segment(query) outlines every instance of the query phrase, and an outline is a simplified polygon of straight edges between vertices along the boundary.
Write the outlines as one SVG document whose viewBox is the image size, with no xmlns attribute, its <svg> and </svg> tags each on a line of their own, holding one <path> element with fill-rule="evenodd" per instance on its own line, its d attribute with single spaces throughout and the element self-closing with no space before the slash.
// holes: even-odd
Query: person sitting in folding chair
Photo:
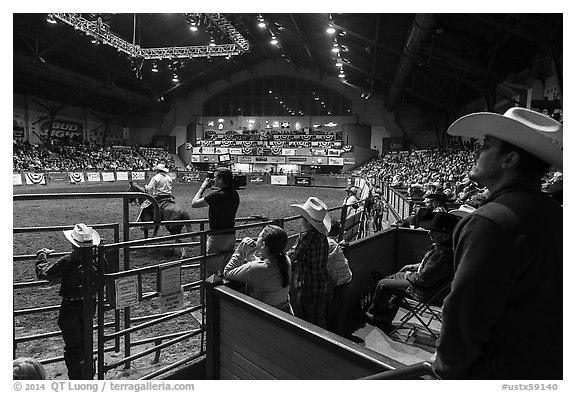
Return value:
<svg viewBox="0 0 576 393">
<path fill-rule="evenodd" d="M 408 296 L 417 300 L 426 300 L 443 287 L 453 278 L 453 255 L 451 237 L 453 231 L 461 216 L 444 212 L 431 212 L 420 218 L 420 227 L 430 230 L 429 235 L 433 243 L 428 250 L 420 263 L 403 266 L 400 271 L 379 281 L 374 293 L 372 301 L 364 315 L 369 323 L 381 326 L 386 331 L 391 331 L 394 318 L 402 302 L 404 297 Z"/>
</svg>

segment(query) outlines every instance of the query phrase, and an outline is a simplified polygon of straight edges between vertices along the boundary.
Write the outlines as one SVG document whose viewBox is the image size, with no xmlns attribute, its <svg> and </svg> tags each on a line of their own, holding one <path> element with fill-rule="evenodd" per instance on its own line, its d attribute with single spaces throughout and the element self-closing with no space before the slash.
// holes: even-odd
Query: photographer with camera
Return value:
<svg viewBox="0 0 576 393">
<path fill-rule="evenodd" d="M 193 199 L 192 204 L 193 208 L 209 207 L 209 224 L 210 230 L 222 230 L 220 232 L 208 235 L 206 247 L 207 247 L 207 254 L 227 252 L 225 255 L 212 258 L 206 261 L 206 277 L 216 274 L 221 275 L 223 266 L 230 258 L 235 248 L 236 236 L 234 228 L 235 224 L 235 219 L 239 204 L 239 195 L 237 191 L 236 181 L 230 169 L 223 167 L 219 167 L 213 174 L 211 179 L 210 172 Z M 206 189 L 214 186 L 218 188 L 205 196 L 203 195 Z"/>
</svg>

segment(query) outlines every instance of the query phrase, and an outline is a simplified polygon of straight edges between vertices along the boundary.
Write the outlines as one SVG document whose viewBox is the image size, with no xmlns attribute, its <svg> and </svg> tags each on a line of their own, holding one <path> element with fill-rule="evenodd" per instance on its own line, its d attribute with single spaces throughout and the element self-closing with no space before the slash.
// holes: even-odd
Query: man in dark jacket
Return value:
<svg viewBox="0 0 576 393">
<path fill-rule="evenodd" d="M 83 284 L 84 280 L 84 275 L 81 248 L 100 245 L 100 235 L 92 228 L 81 223 L 75 226 L 73 230 L 64 231 L 65 236 L 73 246 L 73 251 L 69 254 L 63 256 L 55 262 L 50 263 L 47 258 L 54 251 L 45 247 L 37 251 L 36 272 L 38 279 L 51 281 L 51 285 L 60 283 L 59 294 L 62 298 L 58 319 L 58 325 L 61 330 L 64 343 L 64 358 L 68 371 L 69 379 L 91 379 L 92 377 L 83 376 L 82 367 L 84 356 L 84 316 L 83 312 L 84 296 Z"/>
<path fill-rule="evenodd" d="M 429 230 L 429 235 L 433 243 L 428 250 L 420 263 L 413 264 L 404 266 L 400 271 L 379 281 L 374 293 L 372 302 L 365 314 L 368 321 L 379 325 L 385 330 L 389 329 L 403 298 L 408 294 L 418 300 L 425 300 L 434 294 L 447 284 L 453 278 L 453 258 L 451 236 L 453 230 L 461 217 L 446 212 L 431 212 L 420 219 L 420 226 Z"/>
<path fill-rule="evenodd" d="M 454 250 L 455 274 L 450 293 L 444 301 L 442 328 L 433 365 L 433 369 L 439 377 L 449 379 L 562 379 L 563 277 L 562 207 L 541 190 L 541 179 L 551 166 L 562 169 L 562 124 L 545 115 L 523 108 L 511 108 L 503 115 L 491 113 L 474 113 L 461 118 L 448 128 L 448 134 L 484 139 L 476 161 L 469 173 L 469 178 L 488 188 L 490 195 L 476 211 L 460 221 L 454 232 Z"/>
</svg>

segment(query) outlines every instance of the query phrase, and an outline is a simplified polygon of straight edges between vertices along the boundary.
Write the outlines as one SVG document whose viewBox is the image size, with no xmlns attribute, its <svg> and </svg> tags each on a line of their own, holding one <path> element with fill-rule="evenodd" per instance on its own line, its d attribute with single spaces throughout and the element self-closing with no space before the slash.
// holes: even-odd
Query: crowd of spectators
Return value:
<svg viewBox="0 0 576 393">
<path fill-rule="evenodd" d="M 476 143 L 469 142 L 467 143 L 425 150 L 391 152 L 380 156 L 372 160 L 353 171 L 351 175 L 369 178 L 375 178 L 388 185 L 393 187 L 406 189 L 408 196 L 414 199 L 422 199 L 430 193 L 443 193 L 446 197 L 447 204 L 467 204 L 474 207 L 478 207 L 484 199 L 488 197 L 488 189 L 468 180 L 468 173 L 475 161 L 474 152 L 480 146 Z M 542 189 L 561 202 L 562 198 L 562 173 L 551 171 L 543 178 Z"/>
<path fill-rule="evenodd" d="M 157 163 L 165 163 L 170 170 L 175 170 L 176 166 L 173 157 L 162 148 L 144 148 L 136 146 L 105 146 L 93 141 L 88 141 L 74 138 L 54 139 L 49 143 L 43 144 L 31 144 L 27 141 L 13 141 L 13 171 L 30 170 L 75 171 L 92 170 L 112 171 L 117 170 L 152 170 Z"/>
</svg>

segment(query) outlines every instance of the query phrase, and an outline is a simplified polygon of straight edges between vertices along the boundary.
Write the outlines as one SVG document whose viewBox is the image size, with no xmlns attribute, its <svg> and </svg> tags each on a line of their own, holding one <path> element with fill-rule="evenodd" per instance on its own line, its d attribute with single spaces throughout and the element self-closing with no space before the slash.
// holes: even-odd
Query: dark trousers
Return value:
<svg viewBox="0 0 576 393">
<path fill-rule="evenodd" d="M 329 289 L 329 293 L 327 297 L 326 306 L 326 318 L 328 330 L 338 334 L 343 334 L 344 328 L 344 302 L 346 294 L 351 282 L 348 282 Z"/>
<path fill-rule="evenodd" d="M 326 321 L 326 293 L 317 293 L 306 290 L 300 290 L 298 297 L 298 307 L 300 314 L 300 318 L 323 328 L 327 328 Z"/>
<path fill-rule="evenodd" d="M 68 371 L 68 376 L 70 380 L 74 380 L 83 379 L 82 366 L 84 358 L 84 350 L 83 346 L 84 342 L 83 319 L 83 306 L 81 301 L 69 302 L 63 301 L 60 308 L 58 320 L 58 325 L 61 330 L 64 343 L 64 358 Z"/>
<path fill-rule="evenodd" d="M 409 282 L 404 278 L 405 274 L 403 271 L 389 276 L 379 281 L 374 293 L 374 296 L 371 304 L 367 311 L 373 315 L 377 319 L 383 322 L 391 323 L 393 320 L 406 293 L 406 289 L 410 286 Z"/>
</svg>

